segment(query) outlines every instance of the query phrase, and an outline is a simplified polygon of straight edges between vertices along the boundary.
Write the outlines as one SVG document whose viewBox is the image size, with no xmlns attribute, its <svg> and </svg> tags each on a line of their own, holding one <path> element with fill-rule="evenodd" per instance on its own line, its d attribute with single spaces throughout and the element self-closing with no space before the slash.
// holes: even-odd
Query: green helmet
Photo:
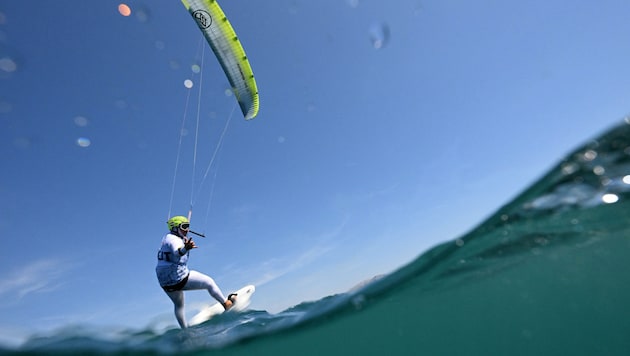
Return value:
<svg viewBox="0 0 630 356">
<path fill-rule="evenodd" d="M 172 231 L 180 227 L 180 225 L 185 224 L 189 224 L 189 220 L 186 217 L 182 216 L 174 216 L 167 221 L 167 225 L 170 231 Z"/>
</svg>

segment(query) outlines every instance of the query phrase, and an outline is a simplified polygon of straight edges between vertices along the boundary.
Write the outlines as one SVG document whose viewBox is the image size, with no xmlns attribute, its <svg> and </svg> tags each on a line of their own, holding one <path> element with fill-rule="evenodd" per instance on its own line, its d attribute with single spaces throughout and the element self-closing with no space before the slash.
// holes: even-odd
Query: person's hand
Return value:
<svg viewBox="0 0 630 356">
<path fill-rule="evenodd" d="M 184 242 L 184 247 L 187 249 L 185 250 L 190 250 L 196 248 L 198 248 L 197 247 L 194 241 L 193 241 L 191 237 L 190 239 L 185 239 Z"/>
</svg>

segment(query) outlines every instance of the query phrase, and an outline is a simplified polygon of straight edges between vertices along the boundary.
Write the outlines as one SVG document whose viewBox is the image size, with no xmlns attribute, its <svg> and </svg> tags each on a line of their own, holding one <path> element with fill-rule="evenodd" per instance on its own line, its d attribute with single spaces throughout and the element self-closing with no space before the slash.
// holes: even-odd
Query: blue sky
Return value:
<svg viewBox="0 0 630 356">
<path fill-rule="evenodd" d="M 570 150 L 608 128 L 630 112 L 630 45 L 627 1 L 395 1 L 345 0 L 252 2 L 243 0 L 225 0 L 220 2 L 246 49 L 260 89 L 261 109 L 256 120 L 245 122 L 236 110 L 206 185 L 195 197 L 192 226 L 209 237 L 196 239 L 199 248 L 191 253 L 190 267 L 213 276 L 225 292 L 256 283 L 252 308 L 277 312 L 298 303 L 347 290 L 361 280 L 396 269 L 434 245 L 465 233 L 533 182 Z M 190 69 L 200 62 L 202 36 L 179 1 L 127 1 L 133 12 L 129 18 L 119 15 L 116 1 L 89 2 L 74 0 L 23 2 L 0 0 L 0 146 L 4 168 L 0 176 L 0 230 L 5 248 L 0 261 L 0 332 L 6 338 L 70 324 L 111 325 L 139 328 L 157 322 L 175 325 L 171 303 L 158 286 L 154 274 L 155 257 L 168 213 L 181 123 L 189 90 L 188 120 L 172 208 L 173 214 L 186 214 L 190 204 L 194 121 L 199 75 Z M 205 51 L 197 175 L 203 174 L 236 101 L 225 93 L 229 85 L 208 46 Z M 187 293 L 189 309 L 210 299 L 204 292 Z M 183 85 L 187 78 L 196 84 L 191 90 Z"/>
</svg>

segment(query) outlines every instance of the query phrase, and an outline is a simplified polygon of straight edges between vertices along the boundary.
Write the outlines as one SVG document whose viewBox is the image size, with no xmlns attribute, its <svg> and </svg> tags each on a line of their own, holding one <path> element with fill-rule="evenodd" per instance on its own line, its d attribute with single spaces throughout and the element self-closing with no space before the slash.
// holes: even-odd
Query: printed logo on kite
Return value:
<svg viewBox="0 0 630 356">
<path fill-rule="evenodd" d="M 206 29 L 210 27 L 212 23 L 212 18 L 209 13 L 203 10 L 197 10 L 192 13 L 193 17 L 196 21 L 198 25 L 201 29 Z"/>
</svg>

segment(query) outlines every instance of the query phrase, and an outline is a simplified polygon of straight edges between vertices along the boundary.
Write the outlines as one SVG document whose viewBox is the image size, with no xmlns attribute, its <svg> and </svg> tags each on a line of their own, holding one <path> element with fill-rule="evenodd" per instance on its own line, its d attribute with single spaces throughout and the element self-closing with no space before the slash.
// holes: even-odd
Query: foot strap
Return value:
<svg viewBox="0 0 630 356">
<path fill-rule="evenodd" d="M 235 301 L 237 295 L 236 293 L 232 293 L 228 295 L 227 300 L 227 301 L 223 303 L 223 306 L 225 310 L 227 310 L 232 307 Z M 232 303 L 228 308 L 227 302 L 228 301 L 230 301 Z"/>
</svg>

